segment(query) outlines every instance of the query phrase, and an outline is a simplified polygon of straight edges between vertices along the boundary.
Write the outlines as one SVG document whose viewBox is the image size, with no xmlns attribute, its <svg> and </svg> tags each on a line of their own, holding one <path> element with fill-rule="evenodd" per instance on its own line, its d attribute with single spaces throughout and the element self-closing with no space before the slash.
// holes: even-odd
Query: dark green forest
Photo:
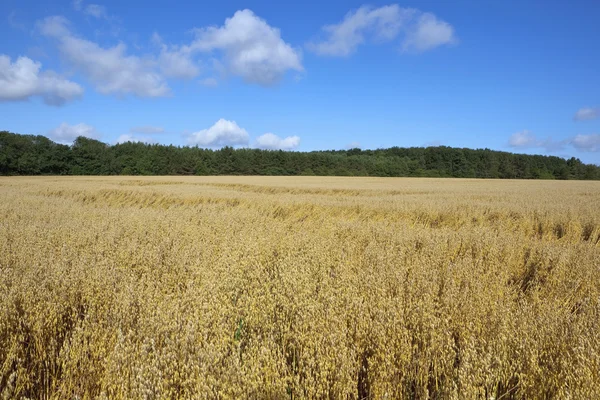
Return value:
<svg viewBox="0 0 600 400">
<path fill-rule="evenodd" d="M 128 143 L 109 145 L 93 139 L 78 137 L 71 146 L 58 144 L 44 136 L 22 135 L 0 130 L 0 175 L 290 175 L 410 177 L 451 177 L 517 179 L 600 179 L 600 167 L 583 163 L 577 158 L 565 159 L 553 156 L 515 154 L 485 149 L 452 148 L 443 146 L 431 147 L 392 148 L 372 150 L 357 149 L 303 152 L 281 151 L 225 147 L 219 150 L 158 144 Z"/>
</svg>

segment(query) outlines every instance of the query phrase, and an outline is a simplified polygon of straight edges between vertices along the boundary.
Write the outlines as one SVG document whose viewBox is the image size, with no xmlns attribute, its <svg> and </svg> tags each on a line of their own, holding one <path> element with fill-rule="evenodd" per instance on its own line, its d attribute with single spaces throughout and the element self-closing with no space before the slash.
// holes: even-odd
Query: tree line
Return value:
<svg viewBox="0 0 600 400">
<path fill-rule="evenodd" d="M 114 145 L 110 145 L 85 137 L 79 137 L 70 145 L 59 144 L 41 135 L 22 135 L 0 130 L 0 175 L 315 175 L 401 177 L 451 177 L 517 179 L 600 179 L 600 166 L 585 164 L 576 158 L 566 159 L 554 156 L 528 155 L 482 149 L 455 148 L 443 146 L 431 147 L 392 148 L 371 150 L 359 149 L 301 152 L 225 147 L 217 150 L 193 147 L 128 142 Z"/>
</svg>

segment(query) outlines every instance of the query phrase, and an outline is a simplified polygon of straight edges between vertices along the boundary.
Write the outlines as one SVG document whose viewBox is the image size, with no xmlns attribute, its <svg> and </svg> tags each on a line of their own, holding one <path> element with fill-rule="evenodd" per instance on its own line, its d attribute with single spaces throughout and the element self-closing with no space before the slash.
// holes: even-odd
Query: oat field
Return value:
<svg viewBox="0 0 600 400">
<path fill-rule="evenodd" d="M 600 182 L 306 177 L 0 177 L 0 399 L 496 399 L 600 399 Z"/>
</svg>

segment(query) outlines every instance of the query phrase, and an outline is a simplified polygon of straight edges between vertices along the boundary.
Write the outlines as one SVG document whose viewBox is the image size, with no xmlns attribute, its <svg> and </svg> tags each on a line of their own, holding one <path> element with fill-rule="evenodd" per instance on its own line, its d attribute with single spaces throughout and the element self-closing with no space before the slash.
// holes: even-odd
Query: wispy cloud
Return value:
<svg viewBox="0 0 600 400">
<path fill-rule="evenodd" d="M 515 133 L 510 137 L 509 142 L 509 146 L 514 147 L 519 147 L 523 148 L 530 147 L 537 147 L 539 141 L 529 130 L 525 130 L 520 132 Z"/>
<path fill-rule="evenodd" d="M 384 42 L 389 42 L 401 37 L 400 46 L 403 51 L 422 52 L 444 45 L 456 43 L 457 40 L 454 29 L 450 24 L 437 18 L 434 14 L 422 12 L 413 8 L 403 8 L 396 4 L 376 8 L 363 6 L 356 10 L 348 12 L 342 21 L 336 24 L 327 25 L 323 27 L 324 36 L 322 40 L 307 44 L 308 49 L 320 55 L 333 56 L 348 56 L 354 53 L 360 45 L 369 42 L 379 43 Z"/>
<path fill-rule="evenodd" d="M 577 111 L 575 115 L 574 114 L 574 119 L 575 121 L 579 121 L 592 120 L 600 118 L 600 107 L 584 107 Z"/>
<path fill-rule="evenodd" d="M 69 22 L 63 17 L 56 16 L 46 18 L 38 24 L 41 33 L 58 41 L 61 55 L 70 65 L 92 82 L 98 91 L 104 94 L 126 95 L 131 94 L 141 97 L 161 97 L 170 95 L 170 90 L 164 78 L 156 69 L 156 63 L 152 60 L 128 54 L 126 45 L 121 43 L 109 48 L 104 48 L 96 43 L 79 37 L 72 33 L 69 27 Z"/>
<path fill-rule="evenodd" d="M 200 84 L 206 87 L 216 87 L 218 86 L 218 82 L 216 78 L 208 77 L 210 78 L 206 78 L 199 81 Z"/>
<path fill-rule="evenodd" d="M 570 142 L 573 147 L 580 151 L 585 152 L 600 152 L 600 134 L 590 134 L 586 135 L 580 134 L 574 137 Z"/>
<path fill-rule="evenodd" d="M 556 141 L 551 138 L 543 139 L 539 139 L 532 132 L 526 130 L 516 133 L 511 136 L 508 143 L 510 147 L 520 149 L 536 148 L 551 152 L 563 151 L 569 145 L 581 152 L 596 152 L 600 151 L 600 134 L 580 134 L 561 141 Z"/>
<path fill-rule="evenodd" d="M 73 0 L 72 5 L 75 10 L 79 11 L 88 16 L 91 16 L 100 19 L 104 19 L 109 18 L 106 7 L 98 4 L 85 4 L 83 0 Z"/>
<path fill-rule="evenodd" d="M 8 25 L 13 28 L 16 29 L 23 31 L 26 31 L 26 27 L 24 23 L 18 21 L 16 11 L 13 11 L 8 14 L 7 19 Z"/>
<path fill-rule="evenodd" d="M 85 7 L 84 12 L 87 15 L 92 16 L 96 18 L 106 18 L 107 16 L 106 8 L 103 6 L 96 4 L 90 4 Z"/>
<path fill-rule="evenodd" d="M 544 139 L 540 139 L 536 137 L 533 133 L 527 130 L 523 130 L 523 131 L 515 133 L 510 137 L 509 142 L 509 146 L 515 148 L 525 149 L 530 148 L 541 148 L 549 152 L 554 152 L 564 150 L 566 144 L 568 144 L 568 140 L 566 141 L 555 141 L 550 138 Z"/>
<path fill-rule="evenodd" d="M 195 38 L 190 42 L 182 44 L 166 44 L 157 32 L 151 37 L 155 47 L 150 54 L 139 54 L 129 49 L 122 41 L 107 47 L 75 33 L 69 21 L 63 16 L 47 17 L 37 23 L 38 32 L 55 40 L 62 58 L 71 69 L 85 77 L 100 93 L 120 96 L 133 95 L 140 97 L 162 97 L 172 95 L 167 78 L 188 79 L 196 78 L 201 73 L 200 64 L 209 65 L 211 75 L 228 76 L 238 76 L 248 83 L 270 86 L 279 82 L 288 71 L 303 71 L 300 51 L 283 41 L 280 30 L 272 26 L 249 10 L 236 11 L 232 18 L 227 18 L 222 26 L 211 26 L 194 29 Z M 81 12 L 99 18 L 109 18 L 105 7 L 95 4 L 87 4 L 82 0 L 75 0 L 72 7 Z M 216 78 L 208 76 L 199 81 L 203 86 L 214 87 L 218 85 Z"/>
<path fill-rule="evenodd" d="M 187 46 L 166 45 L 158 33 L 155 32 L 152 37 L 152 42 L 160 48 L 160 53 L 158 57 L 158 62 L 160 70 L 165 76 L 175 78 L 190 79 L 199 75 L 200 70 L 193 58 L 192 50 Z"/>
<path fill-rule="evenodd" d="M 446 22 L 439 19 L 434 15 L 430 13 L 425 13 L 420 15 L 408 30 L 405 38 L 402 43 L 402 50 L 409 52 L 424 52 L 440 46 L 458 43 L 456 38 L 453 26 Z"/>
</svg>

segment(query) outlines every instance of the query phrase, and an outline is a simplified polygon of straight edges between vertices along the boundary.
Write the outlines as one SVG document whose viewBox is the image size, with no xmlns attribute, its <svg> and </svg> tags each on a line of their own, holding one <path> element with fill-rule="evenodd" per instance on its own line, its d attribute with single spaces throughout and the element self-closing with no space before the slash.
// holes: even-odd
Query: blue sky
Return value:
<svg viewBox="0 0 600 400">
<path fill-rule="evenodd" d="M 0 4 L 0 71 L 0 128 L 20 133 L 42 134 L 67 144 L 80 134 L 111 143 L 128 140 L 214 147 L 226 145 L 300 150 L 442 145 L 575 157 L 600 165 L 600 50 L 600 3 L 596 1 L 482 1 L 478 0 L 391 2 L 333 1 L 279 2 L 265 1 L 233 1 L 211 2 L 80 0 L 53 1 L 3 0 Z"/>
</svg>

